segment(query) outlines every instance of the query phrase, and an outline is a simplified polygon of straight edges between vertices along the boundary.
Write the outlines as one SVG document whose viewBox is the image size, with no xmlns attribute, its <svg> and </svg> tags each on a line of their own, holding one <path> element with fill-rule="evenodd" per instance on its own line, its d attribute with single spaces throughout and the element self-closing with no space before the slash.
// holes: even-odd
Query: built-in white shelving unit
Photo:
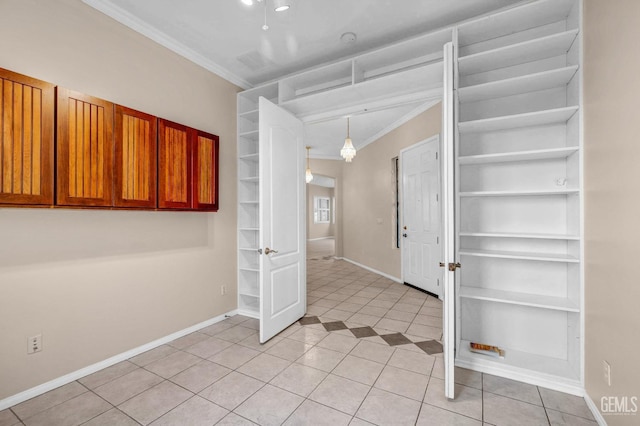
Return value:
<svg viewBox="0 0 640 426">
<path fill-rule="evenodd" d="M 583 235 L 581 71 L 581 0 L 536 0 L 379 49 L 295 74 L 238 94 L 238 276 L 239 312 L 258 317 L 260 307 L 260 239 L 259 116 L 258 99 L 262 96 L 299 117 L 304 122 L 349 114 L 367 107 L 382 107 L 442 97 L 443 87 L 443 45 L 453 40 L 455 61 L 455 168 L 456 254 L 463 266 L 456 274 L 456 365 L 574 393 L 583 386 Z M 469 341 L 496 345 L 506 350 L 503 360 L 469 352 Z"/>
<path fill-rule="evenodd" d="M 238 311 L 245 315 L 257 318 L 259 314 L 260 300 L 260 266 L 261 258 L 259 254 L 260 244 L 259 161 L 259 116 L 258 101 L 261 96 L 277 102 L 278 92 L 277 84 L 273 84 L 242 92 L 238 94 L 238 242 Z"/>
<path fill-rule="evenodd" d="M 582 197 L 580 45 L 580 0 L 542 0 L 510 9 L 458 26 L 457 35 L 457 147 L 457 252 L 462 265 L 457 282 L 457 365 L 573 392 L 582 387 L 582 217 Z M 468 351 L 470 341 L 499 346 L 506 351 L 504 358 L 493 358 Z"/>
</svg>

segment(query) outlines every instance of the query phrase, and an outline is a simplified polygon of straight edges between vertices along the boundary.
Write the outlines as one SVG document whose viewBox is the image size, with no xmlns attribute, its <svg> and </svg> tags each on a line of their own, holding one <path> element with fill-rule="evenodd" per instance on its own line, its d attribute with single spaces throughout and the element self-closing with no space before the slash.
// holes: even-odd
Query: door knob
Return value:
<svg viewBox="0 0 640 426">
<path fill-rule="evenodd" d="M 268 255 L 272 253 L 278 253 L 278 251 L 276 250 L 271 249 L 267 247 L 268 248 L 265 248 L 264 252 L 267 256 Z"/>
</svg>

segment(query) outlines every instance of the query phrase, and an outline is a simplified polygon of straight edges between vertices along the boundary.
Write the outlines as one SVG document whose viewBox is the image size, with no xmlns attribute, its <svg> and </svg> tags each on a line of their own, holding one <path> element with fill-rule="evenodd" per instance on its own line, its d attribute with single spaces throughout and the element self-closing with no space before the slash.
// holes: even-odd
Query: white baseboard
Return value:
<svg viewBox="0 0 640 426">
<path fill-rule="evenodd" d="M 343 258 L 335 258 L 337 259 L 346 261 L 367 270 L 371 272 L 375 273 L 391 280 L 402 284 L 403 282 L 400 278 L 390 275 L 375 269 L 352 260 L 345 257 L 341 257 Z"/>
<path fill-rule="evenodd" d="M 595 419 L 599 426 L 607 426 L 607 423 L 598 408 L 594 401 L 591 398 L 585 390 L 585 392 L 584 397 L 587 404 Z"/>
<path fill-rule="evenodd" d="M 234 310 L 227 313 L 205 321 L 166 336 L 99 362 L 75 371 L 14 395 L 0 400 L 0 411 L 40 395 L 108 367 L 150 350 L 201 329 L 219 322 L 230 316 L 236 315 L 238 310 Z"/>
<path fill-rule="evenodd" d="M 316 241 L 330 239 L 335 239 L 335 236 L 330 236 L 326 237 L 323 237 L 311 239 L 307 239 L 307 242 L 311 242 Z"/>
</svg>

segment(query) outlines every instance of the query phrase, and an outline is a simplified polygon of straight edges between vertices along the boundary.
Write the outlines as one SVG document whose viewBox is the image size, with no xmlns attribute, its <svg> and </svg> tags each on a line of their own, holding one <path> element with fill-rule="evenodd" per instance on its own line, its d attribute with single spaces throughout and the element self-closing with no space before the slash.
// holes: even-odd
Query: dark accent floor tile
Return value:
<svg viewBox="0 0 640 426">
<path fill-rule="evenodd" d="M 368 325 L 367 327 L 363 327 L 353 328 L 349 330 L 354 334 L 354 336 L 358 338 L 362 338 L 376 336 L 379 334 L 370 327 Z"/>
<path fill-rule="evenodd" d="M 429 341 L 418 342 L 414 344 L 417 346 L 425 352 L 430 355 L 431 355 L 443 352 L 443 348 L 442 344 L 437 341 L 433 340 Z"/>
<path fill-rule="evenodd" d="M 395 333 L 393 334 L 383 335 L 379 336 L 384 340 L 391 346 L 395 346 L 414 343 L 402 334 L 400 333 Z"/>
<path fill-rule="evenodd" d="M 299 324 L 302 325 L 318 324 L 321 323 L 321 322 L 317 316 L 305 316 L 299 320 Z"/>
<path fill-rule="evenodd" d="M 323 323 L 324 328 L 328 331 L 332 331 L 343 330 L 349 328 L 341 321 L 333 321 L 335 322 L 331 322 Z"/>
</svg>

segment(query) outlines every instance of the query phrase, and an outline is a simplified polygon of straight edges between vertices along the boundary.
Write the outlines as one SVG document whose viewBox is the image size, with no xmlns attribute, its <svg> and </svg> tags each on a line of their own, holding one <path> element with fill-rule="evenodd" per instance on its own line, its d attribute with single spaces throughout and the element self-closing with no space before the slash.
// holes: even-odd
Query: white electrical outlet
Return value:
<svg viewBox="0 0 640 426">
<path fill-rule="evenodd" d="M 226 286 L 222 285 L 221 288 L 221 295 L 225 295 L 226 293 Z"/>
<path fill-rule="evenodd" d="M 28 343 L 27 354 L 31 354 L 42 351 L 42 336 L 40 333 L 39 335 L 33 336 L 29 338 L 28 339 Z"/>
<path fill-rule="evenodd" d="M 607 361 L 603 360 L 603 367 L 604 379 L 608 386 L 611 386 L 611 367 L 609 363 Z"/>
</svg>

